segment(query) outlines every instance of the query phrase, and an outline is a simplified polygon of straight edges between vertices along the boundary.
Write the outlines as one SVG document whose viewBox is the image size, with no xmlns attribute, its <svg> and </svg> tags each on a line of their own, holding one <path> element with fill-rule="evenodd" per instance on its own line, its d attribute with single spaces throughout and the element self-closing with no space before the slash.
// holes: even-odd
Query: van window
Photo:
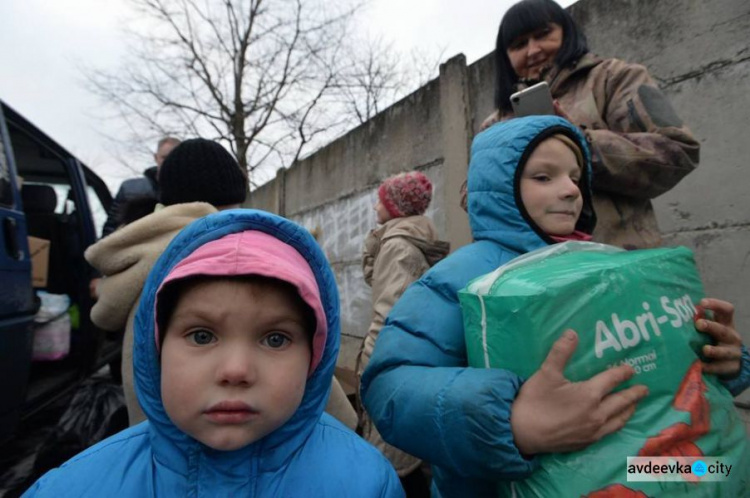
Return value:
<svg viewBox="0 0 750 498">
<path fill-rule="evenodd" d="M 69 183 L 61 184 L 63 183 L 56 183 L 33 181 L 25 181 L 24 185 L 44 185 L 50 187 L 52 187 L 55 192 L 56 198 L 56 205 L 54 211 L 55 214 L 69 214 L 75 210 L 75 203 L 72 198 L 71 187 Z"/>
<path fill-rule="evenodd" d="M 91 186 L 87 186 L 86 189 L 89 202 L 95 227 L 95 234 L 101 234 L 102 230 L 107 218 L 107 212 L 97 193 Z"/>
</svg>

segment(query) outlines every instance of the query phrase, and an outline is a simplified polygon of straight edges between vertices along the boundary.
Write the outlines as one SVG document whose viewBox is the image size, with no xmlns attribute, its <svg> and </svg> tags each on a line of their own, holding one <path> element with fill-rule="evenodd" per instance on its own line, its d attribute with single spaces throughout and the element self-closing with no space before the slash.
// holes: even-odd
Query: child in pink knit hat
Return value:
<svg viewBox="0 0 750 498">
<path fill-rule="evenodd" d="M 424 214 L 429 206 L 432 196 L 432 185 L 427 176 L 420 172 L 413 171 L 396 175 L 385 180 L 378 188 L 378 200 L 374 208 L 377 214 L 377 222 L 381 225 L 370 232 L 365 241 L 362 264 L 366 283 L 372 287 L 373 319 L 360 350 L 357 367 L 358 377 L 364 371 L 374 348 L 377 337 L 392 306 L 411 283 L 419 279 L 422 274 L 449 252 L 449 243 L 438 240 L 436 227 Z M 428 495 L 427 480 L 420 470 L 420 460 L 385 443 L 362 408 L 360 423 L 365 438 L 387 456 L 398 473 L 409 496 Z"/>
</svg>

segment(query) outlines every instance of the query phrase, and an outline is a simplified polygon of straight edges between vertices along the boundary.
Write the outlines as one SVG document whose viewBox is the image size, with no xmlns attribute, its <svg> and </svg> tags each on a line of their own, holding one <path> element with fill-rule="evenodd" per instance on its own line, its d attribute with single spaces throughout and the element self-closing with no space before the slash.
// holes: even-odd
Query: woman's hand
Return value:
<svg viewBox="0 0 750 498">
<path fill-rule="evenodd" d="M 695 324 L 698 331 L 709 335 L 715 340 L 716 345 L 705 345 L 702 350 L 703 355 L 708 361 L 703 363 L 703 372 L 726 377 L 734 377 L 740 372 L 742 352 L 742 340 L 734 325 L 734 306 L 730 303 L 719 299 L 705 298 L 698 304 L 699 312 L 696 316 Z M 702 309 L 712 310 L 714 316 L 714 320 L 705 319 Z"/>
<path fill-rule="evenodd" d="M 511 408 L 511 426 L 516 446 L 525 455 L 550 452 L 563 452 L 579 450 L 622 428 L 635 411 L 637 403 L 649 393 L 645 385 L 637 385 L 611 395 L 613 389 L 633 376 L 634 372 L 631 367 L 624 365 L 607 370 L 584 382 L 570 382 L 563 376 L 563 370 L 578 345 L 578 337 L 574 331 L 568 330 L 555 343 L 540 369 L 524 383 Z"/>
<path fill-rule="evenodd" d="M 498 122 L 502 120 L 512 119 L 514 116 L 511 112 L 502 118 L 498 109 L 488 116 L 487 116 L 480 126 L 480 131 L 483 131 Z M 557 98 L 553 103 L 554 111 L 556 115 L 565 119 L 574 124 L 570 116 L 564 109 Z"/>
</svg>

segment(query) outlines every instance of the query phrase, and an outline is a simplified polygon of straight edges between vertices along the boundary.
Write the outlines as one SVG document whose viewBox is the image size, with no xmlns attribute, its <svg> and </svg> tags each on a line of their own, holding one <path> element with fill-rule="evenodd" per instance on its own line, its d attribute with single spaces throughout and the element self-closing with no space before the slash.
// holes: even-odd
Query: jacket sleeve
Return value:
<svg viewBox="0 0 750 498">
<path fill-rule="evenodd" d="M 375 257 L 370 248 L 376 243 L 372 231 L 366 236 L 363 248 L 362 259 L 361 263 L 365 282 L 368 286 L 372 286 L 372 281 Z"/>
<path fill-rule="evenodd" d="M 747 347 L 743 345 L 742 350 L 741 365 L 739 374 L 735 377 L 731 379 L 722 379 L 721 381 L 723 384 L 730 392 L 733 396 L 737 396 L 740 394 L 750 386 L 750 352 Z"/>
<path fill-rule="evenodd" d="M 393 237 L 384 240 L 374 264 L 372 276 L 372 286 L 373 320 L 368 330 L 369 343 L 374 344 L 387 316 L 396 302 L 404 293 L 408 286 L 420 278 L 429 267 L 422 253 L 408 241 L 400 237 Z M 365 349 L 364 354 L 369 357 L 370 352 Z"/>
<path fill-rule="evenodd" d="M 21 497 L 23 498 L 40 497 L 56 495 L 60 497 L 60 489 L 55 484 L 56 480 L 58 479 L 61 472 L 59 468 L 54 468 L 45 473 L 44 475 L 35 481 L 33 485 L 26 490 Z"/>
<path fill-rule="evenodd" d="M 462 317 L 456 289 L 435 282 L 432 277 L 437 266 L 409 288 L 390 313 L 376 345 L 375 351 L 362 380 L 362 391 L 365 406 L 385 440 L 409 453 L 424 459 L 462 477 L 490 480 L 527 477 L 534 469 L 537 462 L 523 458 L 514 443 L 510 423 L 510 410 L 521 384 L 521 379 L 511 372 L 499 369 L 467 368 Z"/>
<path fill-rule="evenodd" d="M 593 189 L 640 198 L 654 198 L 668 191 L 697 166 L 699 159 L 699 144 L 674 111 L 668 99 L 661 91 L 643 66 L 613 59 L 604 63 L 609 64 L 604 85 L 605 102 L 599 102 L 598 107 L 603 110 L 602 116 L 609 129 L 587 129 L 585 133 L 591 145 L 594 172 L 593 179 Z"/>
</svg>

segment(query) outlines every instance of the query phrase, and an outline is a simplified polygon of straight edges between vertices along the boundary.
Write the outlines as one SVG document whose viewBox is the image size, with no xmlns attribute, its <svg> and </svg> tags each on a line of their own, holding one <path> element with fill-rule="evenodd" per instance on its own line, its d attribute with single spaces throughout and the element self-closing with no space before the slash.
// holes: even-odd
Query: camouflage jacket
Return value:
<svg viewBox="0 0 750 498">
<path fill-rule="evenodd" d="M 553 97 L 558 100 L 573 122 L 583 130 L 592 150 L 594 205 L 598 221 L 593 236 L 596 241 L 627 248 L 644 248 L 660 246 L 661 238 L 651 200 L 673 188 L 680 180 L 697 166 L 699 159 L 699 144 L 674 111 L 670 103 L 643 66 L 614 59 L 602 59 L 588 53 L 574 66 L 557 71 L 553 69 L 546 77 Z"/>
</svg>

